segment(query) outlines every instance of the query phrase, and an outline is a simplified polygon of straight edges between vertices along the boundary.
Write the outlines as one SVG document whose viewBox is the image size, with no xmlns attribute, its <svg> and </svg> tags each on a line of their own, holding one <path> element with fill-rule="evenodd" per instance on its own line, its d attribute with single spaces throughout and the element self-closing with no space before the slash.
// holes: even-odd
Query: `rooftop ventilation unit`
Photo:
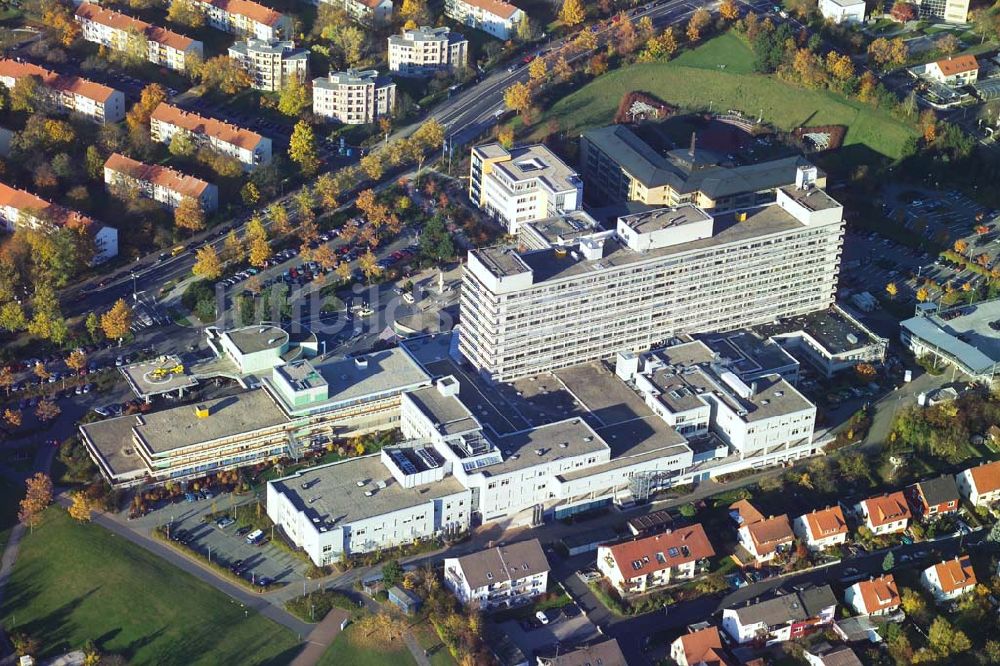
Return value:
<svg viewBox="0 0 1000 666">
<path fill-rule="evenodd" d="M 365 357 L 357 357 L 353 360 L 355 361 L 355 365 L 357 369 L 367 369 L 368 365 L 368 359 Z"/>
</svg>

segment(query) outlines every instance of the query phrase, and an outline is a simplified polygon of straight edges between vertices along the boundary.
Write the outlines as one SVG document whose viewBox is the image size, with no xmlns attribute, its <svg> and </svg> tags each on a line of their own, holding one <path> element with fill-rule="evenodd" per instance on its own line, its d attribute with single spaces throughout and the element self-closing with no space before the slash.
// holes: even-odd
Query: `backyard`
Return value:
<svg viewBox="0 0 1000 666">
<path fill-rule="evenodd" d="M 123 655 L 131 663 L 182 664 L 287 664 L 300 649 L 294 634 L 252 611 L 248 614 L 238 603 L 150 553 L 93 524 L 77 524 L 61 509 L 49 508 L 41 525 L 25 536 L 4 600 L 2 615 L 6 630 L 25 632 L 41 641 L 43 657 L 53 657 L 93 640 L 103 652 Z"/>
<path fill-rule="evenodd" d="M 886 113 L 829 91 L 805 89 L 788 84 L 774 77 L 752 73 L 753 53 L 736 35 L 726 33 L 671 61 L 631 65 L 603 75 L 552 105 L 535 124 L 538 136 L 544 131 L 549 120 L 556 119 L 562 132 L 572 136 L 583 129 L 610 123 L 623 96 L 632 91 L 643 91 L 685 111 L 713 110 L 717 112 L 733 110 L 765 120 L 783 131 L 801 126 L 842 125 L 848 126 L 844 146 L 860 145 L 891 158 L 898 157 L 906 139 L 915 134 L 915 130 Z"/>
</svg>

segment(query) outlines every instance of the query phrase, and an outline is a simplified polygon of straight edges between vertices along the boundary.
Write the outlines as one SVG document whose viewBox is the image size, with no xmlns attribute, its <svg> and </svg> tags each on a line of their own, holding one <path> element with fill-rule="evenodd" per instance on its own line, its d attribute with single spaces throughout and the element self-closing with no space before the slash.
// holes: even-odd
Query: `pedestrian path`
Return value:
<svg viewBox="0 0 1000 666">
<path fill-rule="evenodd" d="M 321 622 L 307 636 L 305 644 L 297 657 L 291 662 L 291 666 L 314 666 L 341 632 L 341 626 L 344 620 L 350 617 L 349 611 L 339 608 L 333 608 Z"/>
</svg>

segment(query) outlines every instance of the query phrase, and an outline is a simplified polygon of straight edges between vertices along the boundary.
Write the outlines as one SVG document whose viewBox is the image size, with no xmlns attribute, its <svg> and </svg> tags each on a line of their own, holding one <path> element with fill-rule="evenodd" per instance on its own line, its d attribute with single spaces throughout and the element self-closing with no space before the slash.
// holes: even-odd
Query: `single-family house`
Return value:
<svg viewBox="0 0 1000 666">
<path fill-rule="evenodd" d="M 971 560 L 968 555 L 961 555 L 928 567 L 921 574 L 921 585 L 932 594 L 938 602 L 952 600 L 973 590 L 977 583 L 976 577 Z"/>
<path fill-rule="evenodd" d="M 717 627 L 712 626 L 682 635 L 673 641 L 670 650 L 670 657 L 679 666 L 728 666 L 734 663 L 728 656 L 724 650 L 720 633 Z"/>
<path fill-rule="evenodd" d="M 958 487 L 953 476 L 949 475 L 943 475 L 936 478 L 915 483 L 907 488 L 906 493 L 914 514 L 926 519 L 949 513 L 957 512 L 960 499 Z"/>
<path fill-rule="evenodd" d="M 758 564 L 772 560 L 776 554 L 789 548 L 794 540 L 794 532 L 786 515 L 765 517 L 748 500 L 741 500 L 730 506 L 730 515 L 738 527 L 738 541 Z"/>
<path fill-rule="evenodd" d="M 815 510 L 796 518 L 793 527 L 795 533 L 810 550 L 820 551 L 846 542 L 848 530 L 847 524 L 842 509 L 838 504 L 821 510 Z"/>
<path fill-rule="evenodd" d="M 806 650 L 803 655 L 807 663 L 811 666 L 864 666 L 850 646 L 844 645 L 833 646 L 824 641 Z"/>
<path fill-rule="evenodd" d="M 893 574 L 885 574 L 880 577 L 859 581 L 845 591 L 845 603 L 855 610 L 858 614 L 879 616 L 889 614 L 899 608 L 900 598 Z"/>
<path fill-rule="evenodd" d="M 924 76 L 937 82 L 952 86 L 958 86 L 971 85 L 978 80 L 979 64 L 974 56 L 966 54 L 954 56 L 926 64 L 924 68 Z"/>
<path fill-rule="evenodd" d="M 697 574 L 708 558 L 714 556 L 714 550 L 701 524 L 695 524 L 668 532 L 613 545 L 602 545 L 597 548 L 597 568 L 621 594 L 640 594 L 679 580 L 689 580 Z"/>
<path fill-rule="evenodd" d="M 857 505 L 858 513 L 863 517 L 865 526 L 877 535 L 893 534 L 905 531 L 908 526 L 911 515 L 904 493 L 899 491 L 865 499 Z"/>
<path fill-rule="evenodd" d="M 829 584 L 784 593 L 765 601 L 724 609 L 722 627 L 731 638 L 739 644 L 760 643 L 768 645 L 801 637 L 833 622 L 837 600 Z"/>
<path fill-rule="evenodd" d="M 991 504 L 1000 499 L 1000 461 L 995 461 L 965 470 L 956 475 L 956 483 L 962 496 L 966 498 L 973 506 L 983 506 Z"/>
</svg>

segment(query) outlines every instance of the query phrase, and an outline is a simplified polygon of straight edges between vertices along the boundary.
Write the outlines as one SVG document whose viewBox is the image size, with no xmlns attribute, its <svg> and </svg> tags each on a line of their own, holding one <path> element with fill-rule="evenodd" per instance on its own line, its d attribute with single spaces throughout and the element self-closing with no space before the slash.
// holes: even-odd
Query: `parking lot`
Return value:
<svg viewBox="0 0 1000 666">
<path fill-rule="evenodd" d="M 601 635 L 597 628 L 575 604 L 571 604 L 563 609 L 551 609 L 545 612 L 548 622 L 546 625 L 534 619 L 518 621 L 512 620 L 503 622 L 499 625 L 516 644 L 526 656 L 538 655 L 551 656 L 556 654 L 560 646 L 568 646 L 577 645 L 600 638 Z"/>
</svg>

